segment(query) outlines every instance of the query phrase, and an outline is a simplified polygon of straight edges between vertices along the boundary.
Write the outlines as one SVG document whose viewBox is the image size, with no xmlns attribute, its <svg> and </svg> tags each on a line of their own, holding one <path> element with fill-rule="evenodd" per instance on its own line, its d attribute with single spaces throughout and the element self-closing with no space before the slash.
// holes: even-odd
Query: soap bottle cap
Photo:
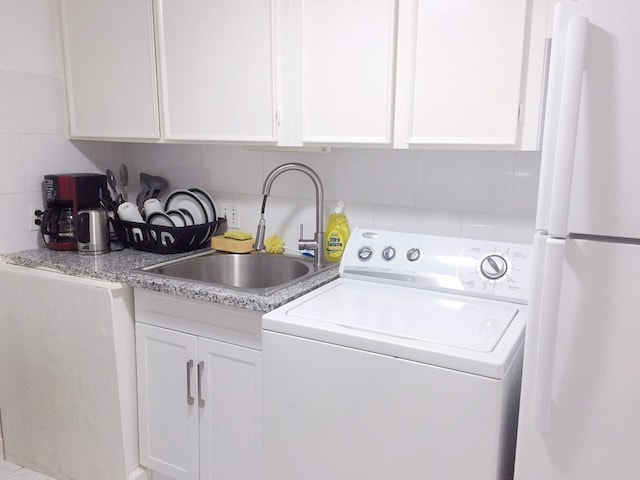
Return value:
<svg viewBox="0 0 640 480">
<path fill-rule="evenodd" d="M 344 210 L 344 207 L 345 205 L 343 201 L 338 201 L 334 210 L 336 214 L 342 214 Z"/>
</svg>

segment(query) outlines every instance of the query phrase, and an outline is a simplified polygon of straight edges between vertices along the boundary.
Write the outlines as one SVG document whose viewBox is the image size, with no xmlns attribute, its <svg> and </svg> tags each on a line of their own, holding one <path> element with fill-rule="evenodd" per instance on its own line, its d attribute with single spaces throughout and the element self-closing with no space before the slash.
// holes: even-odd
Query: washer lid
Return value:
<svg viewBox="0 0 640 480">
<path fill-rule="evenodd" d="M 287 316 L 307 319 L 339 325 L 357 331 L 386 335 L 396 338 L 423 341 L 479 352 L 492 352 L 518 312 L 518 307 L 512 304 L 489 302 L 485 300 L 382 284 L 363 284 L 359 282 L 344 282 L 287 310 Z"/>
</svg>

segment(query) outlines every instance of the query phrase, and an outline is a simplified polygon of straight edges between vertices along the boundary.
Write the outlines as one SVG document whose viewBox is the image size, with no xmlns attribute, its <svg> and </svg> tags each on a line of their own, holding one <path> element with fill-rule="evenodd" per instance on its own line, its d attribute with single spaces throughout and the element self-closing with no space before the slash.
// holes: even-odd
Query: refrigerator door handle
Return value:
<svg viewBox="0 0 640 480">
<path fill-rule="evenodd" d="M 561 284 L 565 254 L 565 240 L 549 238 L 546 243 L 543 274 L 539 323 L 539 333 L 534 402 L 534 422 L 537 429 L 541 432 L 549 432 L 551 425 L 552 393 L 558 324 L 560 320 L 559 313 Z"/>
<path fill-rule="evenodd" d="M 574 164 L 582 87 L 582 83 L 589 22 L 585 17 L 574 17 L 569 21 L 565 49 L 565 64 L 563 72 L 560 102 L 558 117 L 558 124 L 550 207 L 548 231 L 550 236 L 564 239 L 568 234 L 569 205 Z"/>
</svg>

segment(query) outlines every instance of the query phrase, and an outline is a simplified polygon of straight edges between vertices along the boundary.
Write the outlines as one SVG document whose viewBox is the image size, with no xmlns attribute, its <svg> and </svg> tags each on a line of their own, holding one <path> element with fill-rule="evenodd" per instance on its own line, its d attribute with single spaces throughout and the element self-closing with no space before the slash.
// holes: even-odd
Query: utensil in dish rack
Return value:
<svg viewBox="0 0 640 480">
<path fill-rule="evenodd" d="M 123 186 L 123 197 L 124 201 L 128 201 L 128 193 L 127 189 L 128 185 L 128 169 L 126 165 L 127 164 L 122 163 L 119 170 L 120 178 L 121 182 Z"/>
<path fill-rule="evenodd" d="M 117 188 L 117 184 L 114 172 L 110 169 L 107 169 L 106 172 L 107 179 L 107 183 L 110 188 L 111 192 L 110 191 L 111 198 L 113 201 L 117 201 L 118 195 Z"/>
</svg>

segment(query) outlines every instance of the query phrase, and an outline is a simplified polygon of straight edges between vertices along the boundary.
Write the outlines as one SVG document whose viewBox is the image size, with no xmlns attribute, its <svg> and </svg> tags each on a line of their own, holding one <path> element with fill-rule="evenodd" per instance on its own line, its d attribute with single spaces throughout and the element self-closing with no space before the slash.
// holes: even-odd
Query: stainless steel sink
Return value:
<svg viewBox="0 0 640 480">
<path fill-rule="evenodd" d="M 254 252 L 246 254 L 235 254 L 212 251 L 194 255 L 140 269 L 144 273 L 177 279 L 191 281 L 265 295 L 267 295 L 310 277 L 328 269 L 335 265 L 329 264 L 323 267 L 313 267 L 313 259 L 308 257 L 284 255 L 274 255 L 262 252 Z"/>
</svg>

